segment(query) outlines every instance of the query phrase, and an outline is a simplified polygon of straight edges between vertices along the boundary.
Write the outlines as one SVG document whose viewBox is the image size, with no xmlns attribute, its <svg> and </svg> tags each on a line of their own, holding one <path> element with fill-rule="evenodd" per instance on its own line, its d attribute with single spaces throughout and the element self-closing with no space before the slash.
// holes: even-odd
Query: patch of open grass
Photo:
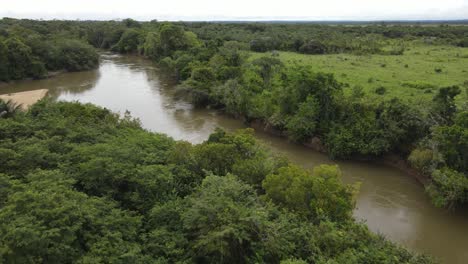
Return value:
<svg viewBox="0 0 468 264">
<path fill-rule="evenodd" d="M 434 46 L 418 44 L 413 44 L 406 48 L 403 55 L 362 55 L 342 54 L 320 55 L 308 55 L 289 52 L 278 52 L 278 57 L 286 64 L 310 65 L 318 71 L 334 73 L 335 77 L 341 82 L 348 83 L 349 87 L 360 86 L 367 95 L 382 98 L 389 98 L 396 97 L 405 99 L 430 100 L 439 87 L 458 85 L 462 88 L 462 94 L 457 97 L 457 102 L 468 102 L 468 48 L 462 48 L 450 46 Z M 251 60 L 269 54 L 261 53 L 252 53 Z M 375 90 L 385 88 L 386 93 L 376 95 Z M 351 92 L 351 88 L 347 88 L 346 92 Z"/>
</svg>

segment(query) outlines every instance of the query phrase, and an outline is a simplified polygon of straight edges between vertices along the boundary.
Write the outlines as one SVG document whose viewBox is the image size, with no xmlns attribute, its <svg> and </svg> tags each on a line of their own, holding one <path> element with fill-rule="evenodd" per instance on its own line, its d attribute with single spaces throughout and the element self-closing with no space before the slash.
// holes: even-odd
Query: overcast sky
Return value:
<svg viewBox="0 0 468 264">
<path fill-rule="evenodd" d="M 284 0 L 280 1 L 274 0 L 0 0 L 0 17 L 8 17 L 44 19 L 114 19 L 131 17 L 140 20 L 149 20 L 153 19 L 164 20 L 382 20 L 405 19 L 415 20 L 420 19 L 468 19 L 468 0 Z"/>
</svg>

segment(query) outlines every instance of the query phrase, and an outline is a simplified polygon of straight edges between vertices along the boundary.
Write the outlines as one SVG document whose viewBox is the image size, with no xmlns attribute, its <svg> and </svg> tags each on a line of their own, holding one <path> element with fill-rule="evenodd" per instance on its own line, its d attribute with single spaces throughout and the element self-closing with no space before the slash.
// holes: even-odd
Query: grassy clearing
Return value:
<svg viewBox="0 0 468 264">
<path fill-rule="evenodd" d="M 349 87 L 361 86 L 366 94 L 383 98 L 395 97 L 425 101 L 431 99 L 437 88 L 452 85 L 461 85 L 463 92 L 457 97 L 458 102 L 468 102 L 468 48 L 459 48 L 451 46 L 441 46 L 415 45 L 406 48 L 404 55 L 361 55 L 343 54 L 321 55 L 307 55 L 290 52 L 279 52 L 279 59 L 288 64 L 294 63 L 311 65 L 318 71 L 334 73 L 339 81 L 349 84 Z M 266 55 L 263 53 L 253 53 L 250 59 L 254 59 Z M 385 91 L 380 96 L 375 90 Z M 349 93 L 351 88 L 346 89 Z"/>
</svg>

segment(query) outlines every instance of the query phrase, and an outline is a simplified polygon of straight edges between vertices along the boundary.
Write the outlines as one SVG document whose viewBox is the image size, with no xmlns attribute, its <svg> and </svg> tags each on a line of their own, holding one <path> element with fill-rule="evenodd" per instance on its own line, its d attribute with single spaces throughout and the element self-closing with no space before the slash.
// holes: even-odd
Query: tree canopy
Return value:
<svg viewBox="0 0 468 264">
<path fill-rule="evenodd" d="M 20 112 L 0 118 L 0 257 L 1 263 L 274 263 L 341 263 L 346 259 L 353 263 L 432 263 L 431 259 L 407 251 L 370 232 L 364 225 L 352 219 L 354 187 L 340 183 L 341 172 L 338 167 L 326 165 L 318 166 L 311 172 L 292 165 L 284 158 L 273 155 L 253 138 L 251 130 L 242 130 L 231 134 L 218 129 L 203 144 L 195 145 L 146 131 L 129 116 L 122 117 L 105 109 L 88 104 L 41 101 L 24 113 Z"/>
</svg>

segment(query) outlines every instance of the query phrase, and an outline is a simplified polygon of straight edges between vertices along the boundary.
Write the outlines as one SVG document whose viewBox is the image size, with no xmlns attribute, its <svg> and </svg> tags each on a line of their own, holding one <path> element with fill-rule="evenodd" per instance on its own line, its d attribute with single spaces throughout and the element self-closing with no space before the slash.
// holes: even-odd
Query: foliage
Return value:
<svg viewBox="0 0 468 264">
<path fill-rule="evenodd" d="M 407 145 L 417 140 L 426 134 L 426 125 L 420 118 L 421 114 L 417 112 L 411 107 L 402 103 L 399 99 L 394 99 L 387 102 L 383 102 L 378 105 L 358 103 L 344 104 L 346 110 L 344 111 L 341 123 L 336 123 L 327 136 L 327 143 L 331 155 L 337 157 L 348 157 L 354 155 L 380 155 L 392 151 L 399 151 L 405 153 Z"/>
<path fill-rule="evenodd" d="M 312 96 L 308 96 L 306 101 L 300 104 L 299 108 L 296 114 L 287 122 L 286 127 L 289 137 L 295 141 L 299 142 L 303 142 L 310 139 L 314 135 L 316 131 L 318 120 L 318 114 L 320 110 L 320 107 L 316 99 Z"/>
<path fill-rule="evenodd" d="M 20 40 L 16 38 L 10 38 L 5 41 L 5 45 L 8 50 L 8 76 L 12 79 L 16 80 L 25 78 L 30 75 L 30 71 L 29 67 L 32 63 L 32 53 L 31 49 Z"/>
<path fill-rule="evenodd" d="M 354 207 L 353 194 L 353 189 L 350 187 L 344 187 L 340 182 L 341 172 L 336 166 L 322 165 L 314 168 L 312 173 L 303 170 L 295 166 L 291 166 L 280 168 L 277 174 L 268 175 L 263 184 L 267 197 L 271 199 L 276 203 L 281 205 L 307 217 L 310 221 L 319 222 L 324 220 L 339 221 L 345 221 L 351 219 L 351 214 Z"/>
<path fill-rule="evenodd" d="M 0 118 L 7 118 L 12 117 L 16 114 L 21 110 L 21 105 L 16 103 L 13 101 L 11 99 L 6 101 L 2 99 L 0 99 Z"/>
<path fill-rule="evenodd" d="M 160 49 L 159 34 L 158 34 L 154 32 L 151 32 L 146 35 L 143 46 L 143 54 L 149 58 L 153 59 L 157 59 L 160 53 L 162 52 L 158 49 Z"/>
<path fill-rule="evenodd" d="M 79 71 L 88 70 L 96 68 L 99 62 L 97 53 L 93 50 L 90 46 L 75 40 L 66 40 L 59 43 L 59 62 L 60 67 L 68 71 Z"/>
<path fill-rule="evenodd" d="M 61 70 L 74 71 L 79 71 L 93 69 L 97 67 L 98 63 L 98 55 L 94 49 L 88 44 L 84 42 L 76 36 L 69 36 L 57 35 L 51 36 L 42 30 L 35 28 L 31 29 L 18 26 L 22 22 L 14 21 L 14 23 L 7 26 L 8 32 L 6 40 L 0 39 L 0 81 L 19 80 L 28 78 L 39 79 L 44 78 L 48 76 L 48 71 L 57 71 Z M 8 20 L 0 20 L 0 25 L 8 22 Z"/>
<path fill-rule="evenodd" d="M 423 26 L 404 23 L 398 24 L 335 25 L 300 23 L 254 23 L 140 22 L 130 19 L 119 21 L 43 21 L 0 19 L 0 80 L 46 77 L 47 71 L 58 70 L 78 71 L 96 68 L 99 56 L 91 46 L 123 53 L 138 53 L 154 60 L 179 83 L 178 92 L 186 95 L 198 106 L 219 108 L 248 122 L 256 122 L 287 136 L 295 142 L 306 143 L 317 137 L 332 158 L 362 158 L 375 159 L 390 153 L 409 159 L 412 164 L 429 176 L 444 167 L 466 175 L 466 121 L 456 121 L 456 116 L 463 116 L 467 93 L 462 93 L 460 88 L 466 80 L 466 51 L 463 44 L 466 39 L 466 25 Z M 81 188 L 94 195 L 115 197 L 127 208 L 143 212 L 150 210 L 150 203 L 163 201 L 159 195 L 152 195 L 157 185 L 165 186 L 161 193 L 166 194 L 174 188 L 185 194 L 189 194 L 209 170 L 217 176 L 233 173 L 259 191 L 265 176 L 276 172 L 281 162 L 274 158 L 269 159 L 263 150 L 256 149 L 247 157 L 235 153 L 239 146 L 235 143 L 210 142 L 206 144 L 189 148 L 192 156 L 189 162 L 181 162 L 183 169 L 168 170 L 160 167 L 142 165 L 141 171 L 134 170 L 130 164 L 122 162 L 121 166 L 112 167 L 112 157 L 104 155 L 87 160 L 76 160 L 73 170 Z M 54 155 L 43 154 L 41 163 L 32 159 L 31 164 L 48 165 L 58 163 Z M 87 140 L 96 136 L 94 131 L 76 131 L 76 140 Z M 41 153 L 45 146 L 35 147 L 29 146 L 26 157 Z M 156 180 L 150 180 L 141 175 L 142 172 L 162 176 Z M 119 171 L 124 171 L 125 180 L 112 177 Z M 96 144 L 96 151 L 109 152 L 106 147 Z M 143 197 L 149 199 L 147 204 L 135 203 Z M 102 184 L 94 182 L 98 175 L 102 175 Z M 25 172 L 29 169 L 14 167 Z"/>
<path fill-rule="evenodd" d="M 433 263 L 429 258 L 413 254 L 373 234 L 364 226 L 351 219 L 353 188 L 339 183 L 340 171 L 336 166 L 318 166 L 310 173 L 270 154 L 254 140 L 251 130 L 228 133 L 218 129 L 205 143 L 195 145 L 185 142 L 177 142 L 166 136 L 146 131 L 135 121 L 89 104 L 41 101 L 30 108 L 26 113 L 0 119 L 0 262 L 5 263 L 190 263 L 288 263 L 303 260 L 309 263 L 340 263 L 344 259 L 353 259 L 357 263 Z"/>
<path fill-rule="evenodd" d="M 446 123 L 450 123 L 456 111 L 455 97 L 462 92 L 458 86 L 452 86 L 448 87 L 440 88 L 437 94 L 433 99 L 434 104 L 434 112 L 441 121 Z"/>
<path fill-rule="evenodd" d="M 458 205 L 465 204 L 468 200 L 468 178 L 464 174 L 451 169 L 445 167 L 439 170 L 436 170 L 432 173 L 431 182 L 426 188 L 426 190 L 429 194 L 434 204 L 439 207 L 447 207 L 452 208 Z"/>
<path fill-rule="evenodd" d="M 185 50 L 192 46 L 197 45 L 196 35 L 192 33 L 186 33 L 182 27 L 167 23 L 167 24 L 162 25 L 159 34 L 160 43 L 162 52 L 161 56 L 167 56 L 178 50 Z"/>
<path fill-rule="evenodd" d="M 412 166 L 421 171 L 427 173 L 432 171 L 434 166 L 433 162 L 434 158 L 434 154 L 432 150 L 431 149 L 421 148 L 417 148 L 413 150 L 408 158 L 408 160 L 411 164 Z"/>
<path fill-rule="evenodd" d="M 452 168 L 462 172 L 467 173 L 468 171 L 468 126 L 462 124 L 461 117 L 454 125 L 450 126 L 444 126 L 436 128 L 433 134 L 433 138 L 437 143 L 437 148 L 440 153 L 444 158 L 445 163 Z M 466 119 L 466 111 L 463 119 Z"/>
<path fill-rule="evenodd" d="M 111 50 L 116 51 L 122 53 L 133 53 L 137 52 L 140 41 L 139 38 L 140 38 L 140 34 L 137 30 L 133 29 L 127 29 L 122 35 L 119 41 Z"/>
<path fill-rule="evenodd" d="M 326 53 L 326 46 L 322 43 L 320 41 L 314 40 L 309 40 L 309 41 L 305 43 L 299 48 L 299 52 L 307 54 L 322 54 Z"/>
<path fill-rule="evenodd" d="M 117 43 L 120 39 L 126 28 L 125 26 L 120 23 L 112 21 L 108 21 L 104 22 L 98 23 L 93 23 L 89 25 L 83 25 L 86 32 L 86 40 L 93 46 L 97 48 L 109 49 Z"/>
<path fill-rule="evenodd" d="M 9 70 L 9 66 L 8 49 L 4 42 L 0 40 L 0 81 L 7 81 L 10 79 Z"/>
<path fill-rule="evenodd" d="M 412 151 L 409 160 L 416 168 L 420 169 L 427 174 L 431 174 L 431 180 L 426 190 L 431 197 L 433 202 L 436 206 L 453 208 L 464 204 L 468 202 L 467 194 L 468 186 L 468 154 L 468 116 L 467 111 L 461 111 L 451 120 L 449 119 L 445 122 L 454 123 L 450 125 L 435 126 L 431 135 L 426 138 L 419 147 Z"/>
<path fill-rule="evenodd" d="M 208 176 L 204 179 L 200 188 L 191 195 L 188 199 L 188 210 L 182 214 L 182 220 L 184 225 L 194 236 L 190 243 L 193 250 L 196 253 L 195 258 L 202 262 L 213 263 L 245 263 L 249 256 L 253 256 L 256 252 L 261 253 L 255 246 L 261 246 L 261 240 L 262 234 L 270 240 L 266 225 L 268 221 L 267 213 L 261 205 L 254 194 L 254 191 L 247 185 L 243 184 L 232 175 L 228 175 L 224 177 L 214 176 Z"/>
<path fill-rule="evenodd" d="M 57 171 L 37 171 L 30 174 L 20 183 L 10 178 L 11 189 L 6 202 L 0 211 L 0 219 L 3 227 L 0 229 L 2 244 L 0 252 L 3 260 L 8 263 L 33 263 L 46 261 L 52 263 L 69 263 L 87 259 L 96 254 L 102 259 L 129 260 L 134 260 L 138 259 L 134 251 L 139 246 L 135 243 L 136 237 L 136 232 L 140 223 L 140 218 L 132 216 L 130 212 L 118 209 L 114 203 L 102 199 L 91 197 L 72 189 L 73 180 Z M 97 252 L 103 246 L 108 247 L 105 251 Z M 112 248 L 119 248 L 119 251 L 113 251 Z M 106 256 L 106 251 L 112 255 Z M 92 258 L 96 261 L 100 258 Z"/>
</svg>

